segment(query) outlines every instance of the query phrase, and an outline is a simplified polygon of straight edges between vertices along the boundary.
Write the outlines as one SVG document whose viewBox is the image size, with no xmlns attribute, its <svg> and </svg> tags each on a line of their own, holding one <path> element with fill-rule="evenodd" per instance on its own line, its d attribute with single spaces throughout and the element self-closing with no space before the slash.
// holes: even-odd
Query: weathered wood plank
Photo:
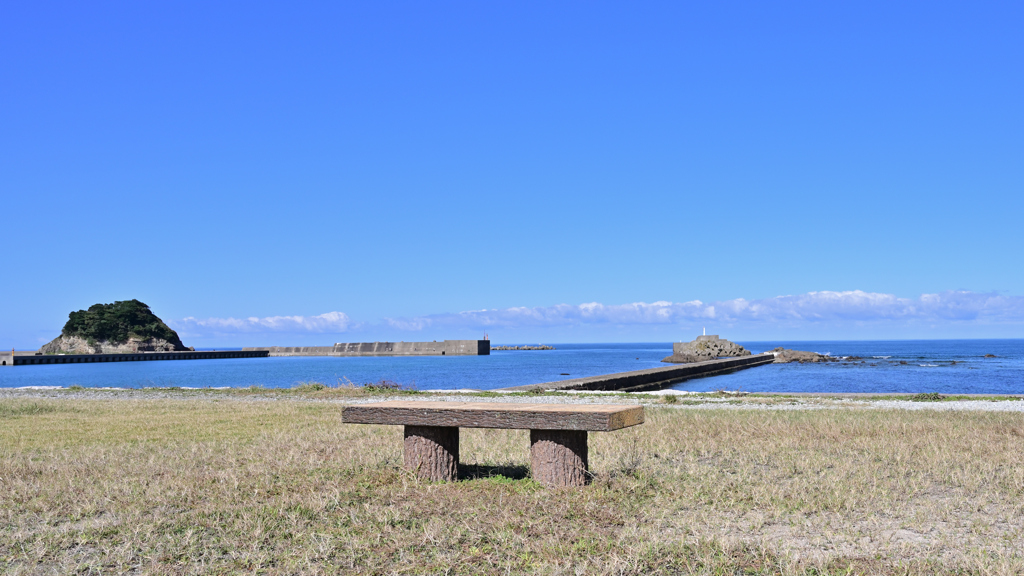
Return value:
<svg viewBox="0 0 1024 576">
<path fill-rule="evenodd" d="M 346 423 L 423 426 L 547 430 L 610 431 L 644 423 L 643 406 L 535 404 L 471 402 L 390 401 L 377 403 L 348 406 L 342 411 L 342 421 Z"/>
</svg>

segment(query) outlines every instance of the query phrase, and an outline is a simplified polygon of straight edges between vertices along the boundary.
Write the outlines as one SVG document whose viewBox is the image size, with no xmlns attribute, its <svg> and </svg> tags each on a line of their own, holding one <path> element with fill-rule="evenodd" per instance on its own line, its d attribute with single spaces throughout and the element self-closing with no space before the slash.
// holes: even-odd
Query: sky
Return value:
<svg viewBox="0 0 1024 576">
<path fill-rule="evenodd" d="M 715 2 L 278 2 L 38 2 L 0 6 L 0 246 L 0 348 L 34 349 L 58 335 L 70 312 L 98 303 L 137 298 L 197 347 L 320 344 L 351 341 L 489 338 L 500 342 L 611 342 L 688 340 L 704 329 L 735 340 L 1024 338 L 1024 42 L 1019 41 L 1024 5 L 1018 2 Z"/>
</svg>

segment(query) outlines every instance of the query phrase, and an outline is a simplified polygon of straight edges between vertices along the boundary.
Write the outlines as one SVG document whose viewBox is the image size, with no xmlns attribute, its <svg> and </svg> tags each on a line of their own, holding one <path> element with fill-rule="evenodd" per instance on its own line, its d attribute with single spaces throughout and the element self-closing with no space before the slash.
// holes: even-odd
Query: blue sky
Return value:
<svg viewBox="0 0 1024 576">
<path fill-rule="evenodd" d="M 56 336 L 71 310 L 138 297 L 196 346 L 467 338 L 490 334 L 495 341 L 656 341 L 688 339 L 702 328 L 736 339 L 1024 337 L 1024 199 L 1024 46 L 1018 34 L 1024 6 L 1014 2 L 964 3 L 536 3 L 35 3 L 5 4 L 0 22 L 0 241 L 6 250 L 0 288 L 0 345 L 29 349 Z"/>
</svg>

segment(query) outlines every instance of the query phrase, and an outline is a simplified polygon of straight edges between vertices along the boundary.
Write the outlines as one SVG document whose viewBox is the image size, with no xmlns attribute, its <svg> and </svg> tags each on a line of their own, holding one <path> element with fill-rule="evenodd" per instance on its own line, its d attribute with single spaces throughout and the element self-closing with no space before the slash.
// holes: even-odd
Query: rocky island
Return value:
<svg viewBox="0 0 1024 576">
<path fill-rule="evenodd" d="M 781 347 L 777 347 L 769 352 L 775 356 L 774 363 L 789 363 L 793 362 L 802 363 L 835 362 L 840 360 L 839 358 L 814 352 L 793 350 Z"/>
<path fill-rule="evenodd" d="M 85 310 L 71 312 L 60 336 L 40 348 L 39 352 L 43 354 L 96 354 L 191 351 L 195 349 L 185 347 L 176 332 L 155 315 L 146 304 L 134 299 L 125 301 L 116 301 L 111 304 L 96 304 Z"/>
<path fill-rule="evenodd" d="M 673 354 L 663 359 L 662 362 L 675 363 L 689 363 L 700 362 L 719 358 L 748 356 L 752 353 L 743 347 L 726 339 L 722 339 L 715 335 L 703 335 L 690 342 L 673 343 Z"/>
<path fill-rule="evenodd" d="M 719 358 L 748 356 L 752 353 L 742 346 L 725 339 L 721 339 L 716 335 L 703 335 L 690 342 L 673 343 L 673 354 L 663 359 L 662 362 L 675 363 L 689 363 L 700 362 Z M 800 351 L 778 347 L 767 352 L 774 355 L 773 363 L 806 363 L 835 362 L 841 359 L 832 356 L 806 351 Z"/>
</svg>

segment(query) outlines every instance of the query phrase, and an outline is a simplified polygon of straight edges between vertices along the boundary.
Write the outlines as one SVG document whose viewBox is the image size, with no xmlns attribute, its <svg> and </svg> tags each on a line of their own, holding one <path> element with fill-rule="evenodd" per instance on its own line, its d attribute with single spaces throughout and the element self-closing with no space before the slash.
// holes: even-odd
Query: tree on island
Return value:
<svg viewBox="0 0 1024 576">
<path fill-rule="evenodd" d="M 189 350 L 183 344 L 175 331 L 168 326 L 150 310 L 149 306 L 135 299 L 124 301 L 116 301 L 111 304 L 96 304 L 85 310 L 71 312 L 60 336 L 41 348 L 40 353 L 113 353 L 151 351 L 178 351 Z"/>
</svg>

